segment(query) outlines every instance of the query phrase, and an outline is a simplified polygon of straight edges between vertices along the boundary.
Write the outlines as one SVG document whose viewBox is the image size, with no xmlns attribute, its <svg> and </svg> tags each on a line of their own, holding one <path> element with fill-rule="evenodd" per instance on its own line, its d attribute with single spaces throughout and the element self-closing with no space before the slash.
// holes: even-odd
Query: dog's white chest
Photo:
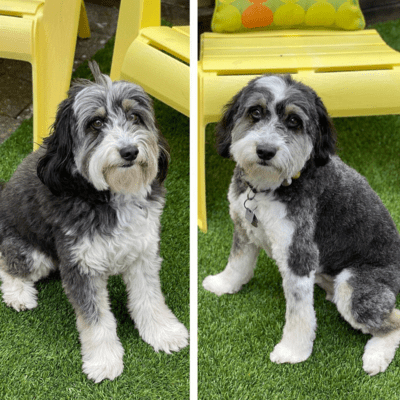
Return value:
<svg viewBox="0 0 400 400">
<path fill-rule="evenodd" d="M 156 243 L 159 239 L 159 220 L 162 209 L 161 204 L 159 209 L 154 207 L 148 208 L 146 206 L 133 202 L 122 204 L 117 211 L 117 223 L 111 235 L 102 235 L 98 232 L 92 237 L 87 236 L 78 241 L 77 245 L 73 249 L 74 257 L 79 267 L 84 273 L 93 274 L 102 274 L 113 275 L 121 273 L 131 266 L 139 257 L 144 256 L 150 245 Z"/>
<path fill-rule="evenodd" d="M 242 220 L 242 225 L 245 229 L 249 239 L 255 244 L 265 250 L 270 257 L 277 259 L 279 250 L 277 249 L 287 248 L 290 244 L 294 230 L 293 224 L 287 217 L 287 209 L 285 204 L 275 200 L 272 194 L 259 193 L 255 195 L 253 199 L 247 201 L 247 191 L 237 198 L 230 192 L 228 197 L 230 202 L 231 217 L 234 219 L 238 217 Z M 246 218 L 246 208 L 252 211 L 257 219 L 257 227 L 253 226 Z"/>
</svg>

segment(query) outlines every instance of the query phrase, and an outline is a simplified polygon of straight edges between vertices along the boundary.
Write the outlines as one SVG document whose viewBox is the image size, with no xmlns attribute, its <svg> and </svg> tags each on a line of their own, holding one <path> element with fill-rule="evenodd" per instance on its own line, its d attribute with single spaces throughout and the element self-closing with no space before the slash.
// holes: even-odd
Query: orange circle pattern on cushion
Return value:
<svg viewBox="0 0 400 400">
<path fill-rule="evenodd" d="M 253 4 L 246 9 L 242 14 L 242 23 L 244 27 L 249 28 L 255 28 L 267 26 L 273 23 L 273 13 L 271 9 L 266 6 L 261 4 L 266 0 L 250 0 Z"/>
</svg>

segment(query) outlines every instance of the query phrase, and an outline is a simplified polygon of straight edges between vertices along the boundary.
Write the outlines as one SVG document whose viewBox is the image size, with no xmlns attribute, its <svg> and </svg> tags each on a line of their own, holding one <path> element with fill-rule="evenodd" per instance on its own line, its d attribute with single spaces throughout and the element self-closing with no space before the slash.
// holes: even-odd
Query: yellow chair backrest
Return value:
<svg viewBox="0 0 400 400">
<path fill-rule="evenodd" d="M 111 71 L 111 80 L 123 79 L 134 82 L 143 87 L 146 92 L 189 117 L 189 90 L 190 86 L 189 71 L 189 58 L 190 48 L 189 27 L 172 27 L 160 26 L 160 0 L 122 0 L 120 10 Z"/>
<path fill-rule="evenodd" d="M 122 0 L 121 3 L 119 12 L 118 25 L 114 49 L 113 61 L 110 75 L 111 79 L 115 80 L 121 69 L 126 52 L 133 41 L 138 35 L 141 29 L 154 26 L 160 26 L 161 22 L 161 4 L 160 0 Z"/>
</svg>

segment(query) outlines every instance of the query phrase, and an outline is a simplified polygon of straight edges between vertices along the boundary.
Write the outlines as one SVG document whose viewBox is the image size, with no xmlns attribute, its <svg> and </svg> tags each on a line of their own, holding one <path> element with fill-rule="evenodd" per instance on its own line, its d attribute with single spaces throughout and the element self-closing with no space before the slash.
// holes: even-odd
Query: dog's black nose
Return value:
<svg viewBox="0 0 400 400">
<path fill-rule="evenodd" d="M 119 151 L 120 155 L 124 160 L 129 161 L 133 161 L 137 158 L 139 151 L 139 149 L 135 146 L 129 146 L 124 148 L 123 148 Z"/>
<path fill-rule="evenodd" d="M 256 152 L 259 158 L 263 160 L 270 160 L 274 157 L 277 152 L 277 149 L 273 147 L 266 145 L 258 145 L 256 149 Z"/>
</svg>

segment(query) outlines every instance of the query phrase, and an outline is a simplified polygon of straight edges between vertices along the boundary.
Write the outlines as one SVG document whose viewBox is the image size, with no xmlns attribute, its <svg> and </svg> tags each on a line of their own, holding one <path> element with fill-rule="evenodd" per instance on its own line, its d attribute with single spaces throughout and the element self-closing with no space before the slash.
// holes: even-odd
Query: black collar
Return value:
<svg viewBox="0 0 400 400">
<path fill-rule="evenodd" d="M 268 193 L 272 191 L 272 189 L 258 190 L 247 181 L 244 178 L 243 180 L 246 184 L 251 190 L 254 194 L 261 193 Z"/>
</svg>

